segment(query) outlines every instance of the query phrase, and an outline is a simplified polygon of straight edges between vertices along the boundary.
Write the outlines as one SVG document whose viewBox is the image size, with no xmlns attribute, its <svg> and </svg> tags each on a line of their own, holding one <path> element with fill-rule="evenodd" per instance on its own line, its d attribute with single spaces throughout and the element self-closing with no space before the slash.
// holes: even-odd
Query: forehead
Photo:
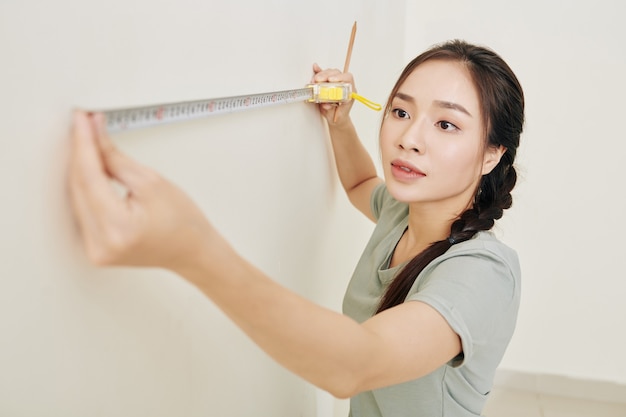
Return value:
<svg viewBox="0 0 626 417">
<path fill-rule="evenodd" d="M 457 61 L 437 60 L 430 60 L 419 65 L 399 87 L 398 92 L 414 97 L 418 104 L 428 104 L 433 101 L 442 101 L 459 104 L 468 109 L 470 113 L 475 115 L 480 114 L 480 105 L 478 93 L 468 70 L 465 66 Z"/>
</svg>

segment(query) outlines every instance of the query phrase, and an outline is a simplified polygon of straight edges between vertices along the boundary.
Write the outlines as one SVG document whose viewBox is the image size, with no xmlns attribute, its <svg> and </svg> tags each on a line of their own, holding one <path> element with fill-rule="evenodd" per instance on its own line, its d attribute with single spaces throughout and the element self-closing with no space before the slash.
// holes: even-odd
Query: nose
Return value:
<svg viewBox="0 0 626 417">
<path fill-rule="evenodd" d="M 406 129 L 404 130 L 398 138 L 397 143 L 398 148 L 409 151 L 412 151 L 418 153 L 424 153 L 425 147 L 423 121 L 417 120 L 412 123 L 407 125 Z"/>
</svg>

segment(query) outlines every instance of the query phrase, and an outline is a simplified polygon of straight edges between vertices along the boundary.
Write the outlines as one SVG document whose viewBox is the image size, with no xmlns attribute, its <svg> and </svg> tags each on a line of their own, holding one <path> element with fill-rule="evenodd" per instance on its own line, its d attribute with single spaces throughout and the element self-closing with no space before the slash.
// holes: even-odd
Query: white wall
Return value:
<svg viewBox="0 0 626 417">
<path fill-rule="evenodd" d="M 315 390 L 271 361 L 195 289 L 162 270 L 95 269 L 86 262 L 70 215 L 65 186 L 65 170 L 71 110 L 75 107 L 103 108 L 167 102 L 299 88 L 310 80 L 312 62 L 342 68 L 353 21 L 359 21 L 351 65 L 362 95 L 383 103 L 391 86 L 383 80 L 388 69 L 402 66 L 404 3 L 384 7 L 374 1 L 211 1 L 110 0 L 106 1 L 0 1 L 0 115 L 2 206 L 0 229 L 0 416 L 188 416 L 315 415 Z M 324 125 L 313 105 L 299 103 L 116 135 L 114 139 L 124 151 L 163 173 L 187 190 L 238 250 L 281 283 L 329 307 L 339 309 L 344 288 L 371 227 L 351 210 L 338 189 Z M 379 114 L 356 104 L 354 112 L 365 142 L 375 150 Z"/>
<path fill-rule="evenodd" d="M 545 373 L 587 379 L 626 383 L 626 363 L 622 360 L 626 338 L 624 327 L 626 323 L 626 274 L 623 267 L 624 237 L 626 233 L 623 159 L 626 152 L 626 134 L 623 129 L 626 89 L 626 32 L 624 28 L 622 6 L 618 1 L 571 2 L 534 0 L 514 3 L 491 0 L 474 1 L 450 0 L 439 2 L 407 2 L 407 43 L 405 56 L 409 57 L 433 43 L 456 37 L 491 46 L 507 60 L 518 76 L 525 90 L 527 107 L 527 123 L 519 154 L 520 182 L 514 194 L 514 207 L 506 214 L 499 228 L 501 237 L 519 251 L 523 269 L 523 295 L 517 330 L 501 368 L 526 373 Z"/>
<path fill-rule="evenodd" d="M 490 45 L 504 56 L 519 76 L 527 96 L 527 123 L 519 158 L 522 178 L 515 194 L 515 206 L 501 222 L 499 234 L 521 253 L 524 271 L 524 289 L 518 329 L 502 365 L 506 369 L 626 382 L 626 365 L 620 360 L 626 339 L 622 330 L 626 318 L 624 272 L 618 268 L 623 247 L 625 202 L 620 165 L 625 145 L 620 121 L 625 87 L 626 54 L 617 3 L 605 0 L 586 5 L 534 1 L 511 4 L 494 1 L 380 2 L 369 0 L 341 2 L 249 1 L 160 2 L 111 0 L 105 3 L 71 0 L 19 2 L 0 1 L 0 78 L 2 215 L 0 221 L 0 414 L 18 416 L 315 415 L 315 390 L 276 366 L 196 291 L 163 271 L 122 269 L 97 270 L 85 262 L 68 209 L 64 180 L 71 108 L 78 106 L 108 107 L 223 96 L 299 87 L 309 81 L 311 61 L 342 68 L 352 22 L 359 21 L 351 67 L 362 95 L 383 103 L 403 64 L 432 43 L 455 37 Z M 311 106 L 297 104 L 117 135 L 116 143 L 139 160 L 154 167 L 186 189 L 238 249 L 283 284 L 331 308 L 338 309 L 346 283 L 372 227 L 349 207 L 337 185 L 323 124 Z M 376 155 L 379 115 L 357 104 L 353 113 L 366 146 Z"/>
</svg>

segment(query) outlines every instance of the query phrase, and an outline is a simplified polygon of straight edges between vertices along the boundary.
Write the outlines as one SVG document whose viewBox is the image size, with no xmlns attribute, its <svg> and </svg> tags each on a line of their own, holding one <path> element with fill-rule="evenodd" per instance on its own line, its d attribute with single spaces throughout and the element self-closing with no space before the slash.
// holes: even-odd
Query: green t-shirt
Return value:
<svg viewBox="0 0 626 417">
<path fill-rule="evenodd" d="M 437 310 L 461 338 L 463 352 L 444 366 L 419 379 L 396 385 L 361 393 L 352 398 L 350 404 L 350 416 L 355 417 L 460 417 L 479 416 L 492 386 L 495 371 L 514 332 L 520 297 L 520 267 L 516 253 L 498 240 L 489 232 L 479 232 L 470 240 L 453 245 L 447 252 L 434 260 L 419 274 L 406 299 L 424 302 Z M 393 199 L 383 184 L 374 190 L 371 201 L 371 208 L 377 220 L 377 224 L 351 279 L 343 303 L 343 313 L 362 323 L 373 315 L 387 286 L 402 266 L 388 268 L 392 252 L 408 225 L 408 206 Z"/>
</svg>

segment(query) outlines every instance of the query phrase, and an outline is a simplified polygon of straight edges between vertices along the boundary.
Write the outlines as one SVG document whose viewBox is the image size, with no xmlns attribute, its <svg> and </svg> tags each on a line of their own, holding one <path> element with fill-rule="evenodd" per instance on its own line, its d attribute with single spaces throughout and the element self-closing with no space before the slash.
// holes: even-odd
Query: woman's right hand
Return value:
<svg viewBox="0 0 626 417">
<path fill-rule="evenodd" d="M 320 113 L 324 116 L 330 126 L 341 124 L 349 120 L 349 112 L 354 102 L 354 98 L 349 101 L 344 103 L 333 104 L 335 103 L 323 103 L 319 104 Z M 314 74 L 311 81 L 313 83 L 333 82 L 350 83 L 354 92 L 356 92 L 356 90 L 353 77 L 351 73 L 343 73 L 337 69 L 322 69 L 316 62 L 313 66 Z"/>
<path fill-rule="evenodd" d="M 193 269 L 198 262 L 212 257 L 216 260 L 223 259 L 223 254 L 230 250 L 228 245 L 212 226 L 192 200 L 179 188 L 151 169 L 140 164 L 117 149 L 109 138 L 105 127 L 103 114 L 91 115 L 78 111 L 74 114 L 74 124 L 72 134 L 72 150 L 69 169 L 69 188 L 72 206 L 89 259 L 97 265 L 162 267 L 180 273 Z M 121 194 L 114 189 L 111 182 L 119 183 L 126 192 Z"/>
</svg>

